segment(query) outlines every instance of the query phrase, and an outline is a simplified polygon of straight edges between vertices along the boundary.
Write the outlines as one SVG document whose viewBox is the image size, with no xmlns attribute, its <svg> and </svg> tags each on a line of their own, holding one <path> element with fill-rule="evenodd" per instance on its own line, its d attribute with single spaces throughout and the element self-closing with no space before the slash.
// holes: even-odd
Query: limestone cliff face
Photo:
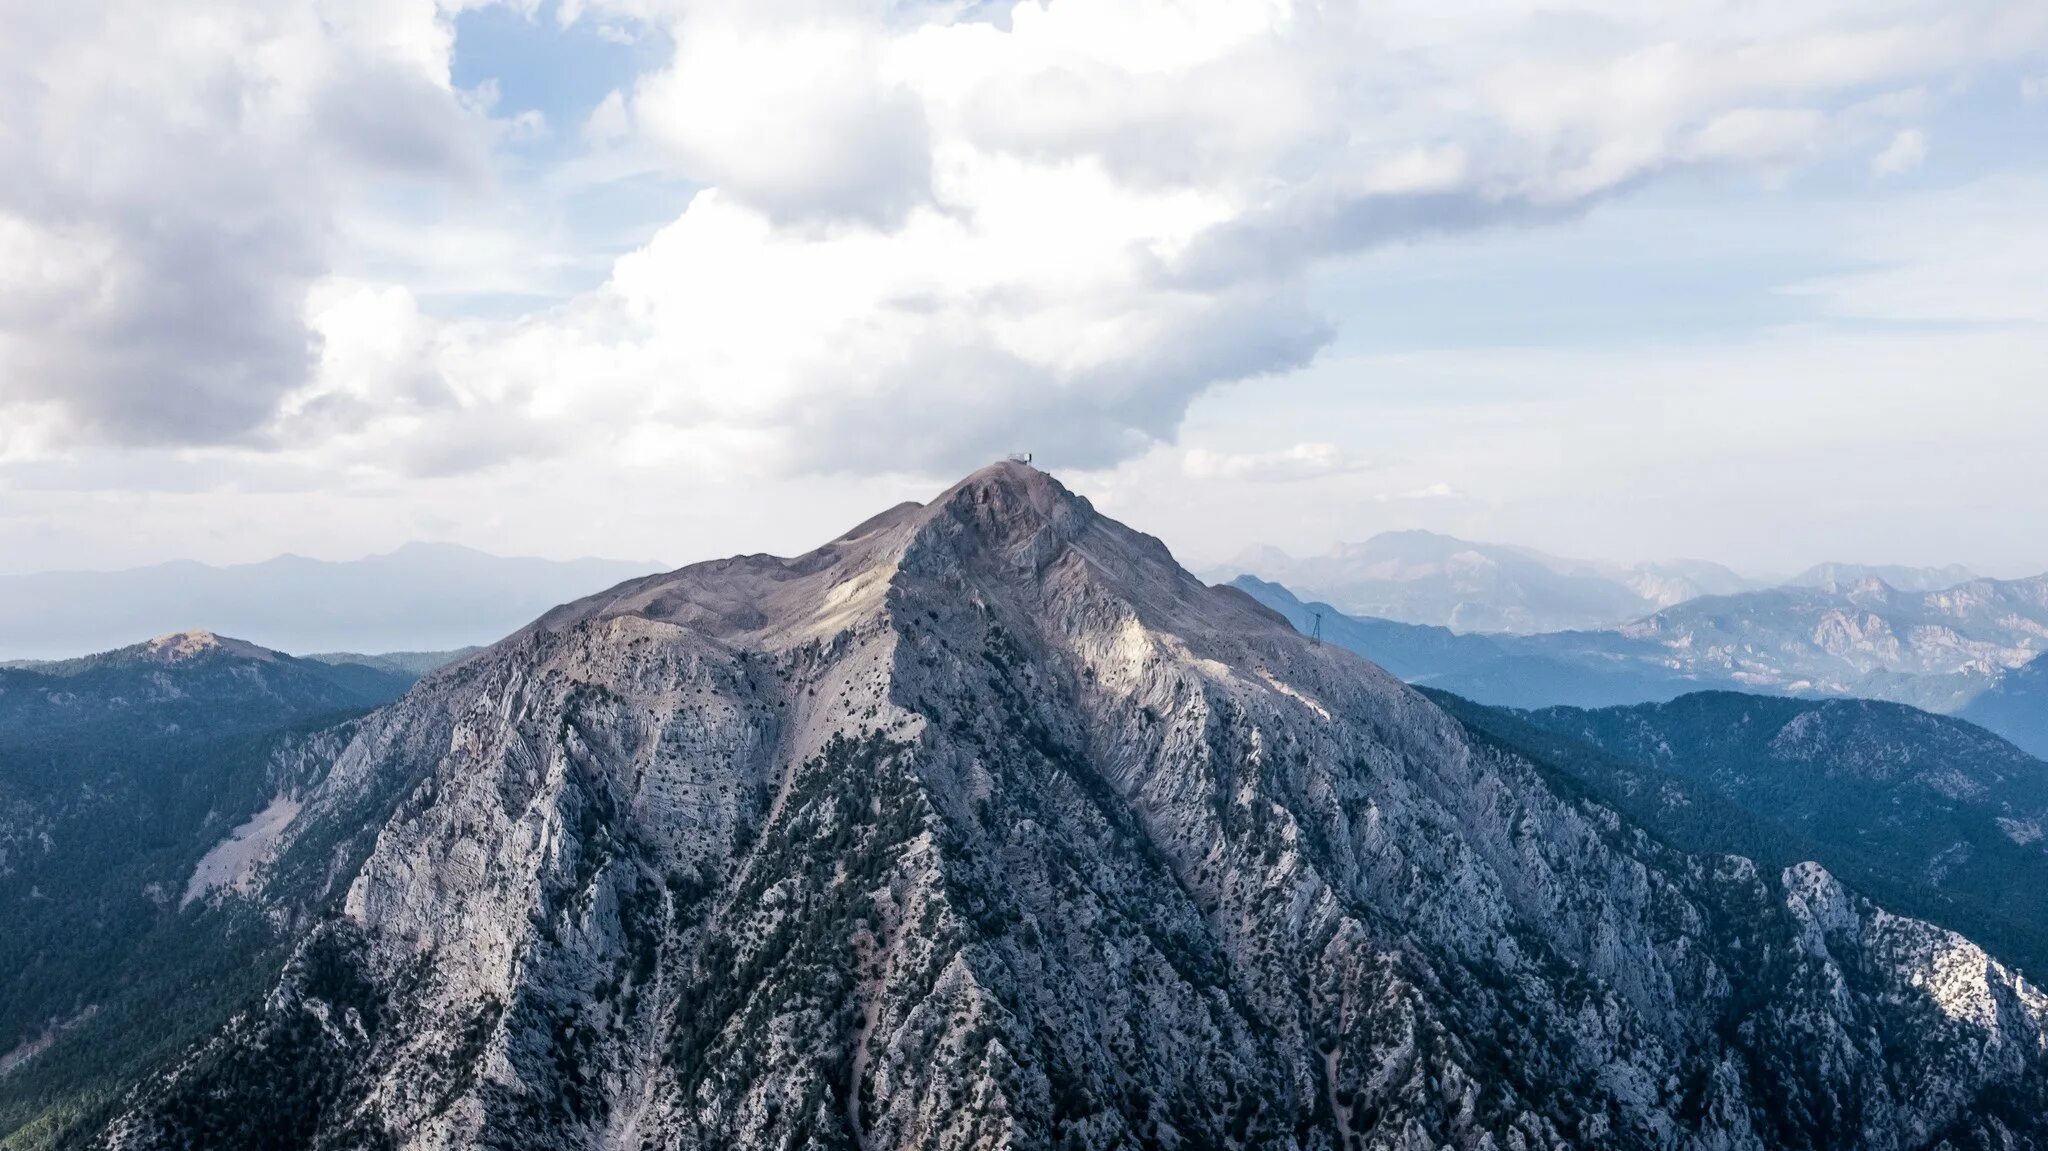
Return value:
<svg viewBox="0 0 2048 1151">
<path fill-rule="evenodd" d="M 520 634 L 435 676 L 363 725 L 281 837 L 258 898 L 312 926 L 273 994 L 148 1091 L 101 1138 L 120 1148 L 233 1145 L 578 1148 L 1110 1148 L 2008 1147 L 2041 1141 L 2047 999 L 1962 938 L 1871 907 L 1812 865 L 1769 876 L 1740 859 L 1685 857 L 1556 786 L 1543 768 L 1477 742 L 1435 706 L 1354 655 L 1310 642 L 1240 592 L 1203 586 L 1153 540 L 1110 521 L 1041 473 L 1006 463 L 973 475 L 929 505 L 905 505 L 800 558 L 741 557 L 640 580 L 554 611 Z"/>
</svg>

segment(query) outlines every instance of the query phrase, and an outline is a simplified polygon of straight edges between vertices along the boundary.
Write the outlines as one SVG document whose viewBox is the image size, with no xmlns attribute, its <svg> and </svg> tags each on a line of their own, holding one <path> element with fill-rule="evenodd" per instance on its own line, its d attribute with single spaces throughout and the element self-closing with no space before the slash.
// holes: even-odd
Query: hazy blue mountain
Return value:
<svg viewBox="0 0 2048 1151">
<path fill-rule="evenodd" d="M 1876 579 L 1808 588 L 1786 587 L 1690 601 L 1614 630 L 1621 640 L 1645 645 L 1648 660 L 1694 675 L 1722 677 L 1752 687 L 1779 691 L 1891 699 L 1942 712 L 1956 711 L 2011 672 L 2048 650 L 2048 575 L 2020 580 L 1978 580 L 1932 592 L 1903 591 Z M 1602 641 L 1608 651 L 1630 653 L 1629 642 Z"/>
<path fill-rule="evenodd" d="M 1303 605 L 1286 587 L 1249 578 L 1235 584 L 1301 627 L 1320 609 L 1325 637 L 1381 663 L 1405 678 L 1492 705 L 1528 708 L 1559 704 L 1588 707 L 1667 700 L 1698 690 L 1723 689 L 1797 696 L 1882 698 L 1945 714 L 1962 713 L 2001 736 L 2033 750 L 2048 746 L 2048 695 L 2040 685 L 2048 670 L 2038 663 L 2048 643 L 2048 576 L 2012 581 L 1979 580 L 1937 592 L 1905 593 L 1875 580 L 1814 588 L 1781 587 L 1692 600 L 1620 627 L 1533 635 L 1443 636 L 1386 621 L 1349 618 L 1328 605 Z"/>
<path fill-rule="evenodd" d="M 1746 576 L 1718 563 L 1694 558 L 1640 563 L 1630 568 L 1620 578 L 1642 598 L 1655 607 L 1666 607 L 1708 595 L 1728 595 L 1767 586 L 1766 582 Z"/>
<path fill-rule="evenodd" d="M 1528 548 L 1472 542 L 1428 531 L 1400 531 L 1381 534 L 1322 556 L 1295 557 L 1271 547 L 1254 548 L 1213 574 L 1223 581 L 1242 574 L 1285 584 L 1355 616 L 1450 628 L 1461 633 L 1533 633 L 1621 624 L 1663 607 L 1704 595 L 1733 593 L 1760 585 L 1721 565 L 1701 560 L 1680 560 L 1624 566 L 1556 557 Z"/>
<path fill-rule="evenodd" d="M 480 646 L 469 646 L 446 651 L 402 651 L 378 653 L 334 652 L 310 653 L 301 658 L 341 667 L 359 666 L 415 679 L 481 650 Z"/>
<path fill-rule="evenodd" d="M 1943 923 L 1984 943 L 2031 971 L 2048 969 L 2048 765 L 1978 726 L 1898 704 L 1861 700 L 1803 700 L 1709 691 L 1662 703 L 1590 710 L 1564 707 L 1508 713 L 1511 719 L 1598 748 L 1622 764 L 1544 743 L 1542 753 L 1690 849 L 1735 852 L 1782 865 L 1809 857 L 1894 909 Z M 1707 795 L 1732 803 L 1755 822 L 1748 827 L 1702 799 Z M 1480 719 L 1505 736 L 1513 726 Z"/>
<path fill-rule="evenodd" d="M 388 554 L 338 563 L 287 555 L 259 563 L 216 567 L 186 561 L 114 572 L 55 572 L 0 577 L 0 659 L 51 659 L 105 649 L 145 636 L 198 627 L 240 636 L 274 649 L 294 651 L 431 651 L 492 642 L 557 603 L 657 568 L 656 564 L 590 559 L 567 561 L 501 557 L 447 544 L 411 544 Z"/>
<path fill-rule="evenodd" d="M 1393 674 L 1411 682 L 1425 682 L 1504 658 L 1505 649 L 1496 637 L 1453 632 L 1450 628 L 1347 615 L 1324 602 L 1304 603 L 1282 585 L 1247 575 L 1231 580 L 1229 585 L 1249 594 L 1261 604 L 1276 611 L 1306 635 L 1316 629 L 1318 616 L 1323 640 L 1363 655 Z"/>
<path fill-rule="evenodd" d="M 1957 714 L 1997 732 L 2036 756 L 2048 758 L 2048 656 L 2042 656 L 2000 678 L 1998 682 L 1974 698 Z"/>
<path fill-rule="evenodd" d="M 1387 532 L 1325 555 L 1298 558 L 1270 548 L 1246 555 L 1229 575 L 1250 574 L 1297 588 L 1350 614 L 1418 624 L 1444 626 L 1460 632 L 1536 632 L 1616 623 L 1639 616 L 1656 605 L 1615 577 L 1521 549 L 1467 541 L 1427 531 Z"/>
<path fill-rule="evenodd" d="M 1320 614 L 1323 639 L 1361 655 L 1405 680 L 1434 687 L 1489 704 L 1512 707 L 1539 707 L 1558 703 L 1592 707 L 1672 698 L 1724 682 L 1703 680 L 1654 664 L 1647 646 L 1597 633 L 1564 633 L 1535 636 L 1459 634 L 1444 628 L 1349 616 L 1326 603 L 1303 603 L 1282 585 L 1245 576 L 1230 584 L 1243 591 L 1308 633 Z M 1603 645 L 1609 641 L 1637 649 L 1641 658 L 1617 657 Z"/>
<path fill-rule="evenodd" d="M 1821 587 L 1829 585 L 1850 585 L 1874 579 L 1900 590 L 1918 592 L 1937 591 L 1975 580 L 1978 576 L 1963 564 L 1938 567 L 1919 567 L 1903 565 L 1879 565 L 1829 562 L 1816 565 L 1786 581 L 1785 586 L 1802 587 Z"/>
<path fill-rule="evenodd" d="M 91 1109 L 125 1075 L 169 1054 L 218 1022 L 283 960 L 273 923 L 229 909 L 216 914 L 204 897 L 212 886 L 235 884 L 277 823 L 293 812 L 308 763 L 334 754 L 337 724 L 400 695 L 416 677 L 361 666 L 332 667 L 207 633 L 181 633 L 94 656 L 0 672 L 0 1134 L 38 1116 L 53 1119 Z M 6 1146 L 34 1144 L 27 1135 Z"/>
</svg>

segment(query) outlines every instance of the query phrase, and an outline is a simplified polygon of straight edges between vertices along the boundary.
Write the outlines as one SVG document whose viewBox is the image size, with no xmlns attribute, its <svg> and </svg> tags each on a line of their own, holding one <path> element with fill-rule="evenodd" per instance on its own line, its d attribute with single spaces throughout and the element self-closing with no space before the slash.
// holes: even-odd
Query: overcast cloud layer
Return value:
<svg viewBox="0 0 2048 1151">
<path fill-rule="evenodd" d="M 0 3 L 0 466 L 0 568 L 259 556 L 290 548 L 347 556 L 434 534 L 507 551 L 667 556 L 801 544 L 845 514 L 1023 447 L 1115 506 L 1149 510 L 1182 550 L 1222 556 L 1257 538 L 1308 548 L 1415 521 L 1598 554 L 1681 550 L 1798 567 L 1778 516 L 1788 492 L 1820 509 L 1809 557 L 2048 565 L 2048 542 L 1953 538 L 1953 523 L 2047 511 L 2010 436 L 2042 413 L 2048 8 L 2027 0 L 1585 3 L 1062 0 L 1016 5 L 601 0 L 503 6 L 459 0 Z M 515 99 L 569 51 L 621 50 L 587 92 Z M 1576 305 L 1573 338 L 1484 293 L 1519 276 Z M 1622 299 L 1585 285 L 1594 250 L 1630 261 L 1670 253 Z M 530 27 L 537 55 L 498 59 L 466 47 L 482 28 Z M 1628 522 L 1662 483 L 1687 503 L 1682 524 Z M 1952 438 L 1930 457 L 1907 449 L 1932 404 Z M 1563 443 L 1598 441 L 1608 418 L 1624 451 L 1570 459 Z M 1431 285 L 1463 275 L 1481 290 L 1425 308 Z M 1673 314 L 1632 330 L 1630 317 L 1661 293 Z M 1733 455 L 1763 456 L 1764 473 L 1715 468 Z M 1543 235 L 1581 237 L 1590 248 L 1544 251 Z M 1754 315 L 1709 324 L 1715 300 Z"/>
</svg>

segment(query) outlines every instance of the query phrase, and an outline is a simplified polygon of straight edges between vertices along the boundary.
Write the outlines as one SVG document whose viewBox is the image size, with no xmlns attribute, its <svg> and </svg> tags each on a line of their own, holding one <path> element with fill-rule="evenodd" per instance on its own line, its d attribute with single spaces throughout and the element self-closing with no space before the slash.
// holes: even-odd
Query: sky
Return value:
<svg viewBox="0 0 2048 1151">
<path fill-rule="evenodd" d="M 1015 450 L 1200 566 L 1266 543 L 1304 554 L 1414 526 L 1604 560 L 1708 557 L 1762 575 L 1828 560 L 1953 564 L 2013 577 L 2048 568 L 2048 7 L 2035 0 L 1331 1 L 491 0 L 0 0 L 0 572 L 371 554 L 430 539 L 512 554 L 688 561 L 737 552 L 795 552 Z"/>
</svg>

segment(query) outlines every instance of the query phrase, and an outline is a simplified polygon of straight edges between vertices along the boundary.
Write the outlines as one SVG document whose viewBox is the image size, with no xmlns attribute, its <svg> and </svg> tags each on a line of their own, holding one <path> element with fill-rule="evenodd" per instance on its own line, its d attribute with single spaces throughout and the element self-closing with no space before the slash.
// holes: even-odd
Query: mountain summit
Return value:
<svg viewBox="0 0 2048 1151">
<path fill-rule="evenodd" d="M 163 663 L 173 664 L 201 658 L 210 653 L 219 652 L 265 662 L 273 662 L 277 654 L 254 644 L 221 636 L 209 631 L 195 629 L 171 633 L 153 638 L 144 645 L 141 654 Z"/>
<path fill-rule="evenodd" d="M 556 610 L 491 649 L 437 673 L 356 729 L 246 888 L 276 922 L 310 924 L 270 994 L 162 1077 L 137 1089 L 99 1136 L 109 1146 L 1087 1148 L 1989 1147 L 2042 1136 L 2047 999 L 1965 938 L 1878 910 L 1810 863 L 1768 875 L 1738 857 L 1692 857 L 1665 847 L 1348 652 L 1307 640 L 1243 593 L 1198 582 L 1155 540 L 1109 520 L 1040 471 L 999 463 L 923 505 L 900 505 L 803 557 L 742 556 L 636 580 Z"/>
</svg>

